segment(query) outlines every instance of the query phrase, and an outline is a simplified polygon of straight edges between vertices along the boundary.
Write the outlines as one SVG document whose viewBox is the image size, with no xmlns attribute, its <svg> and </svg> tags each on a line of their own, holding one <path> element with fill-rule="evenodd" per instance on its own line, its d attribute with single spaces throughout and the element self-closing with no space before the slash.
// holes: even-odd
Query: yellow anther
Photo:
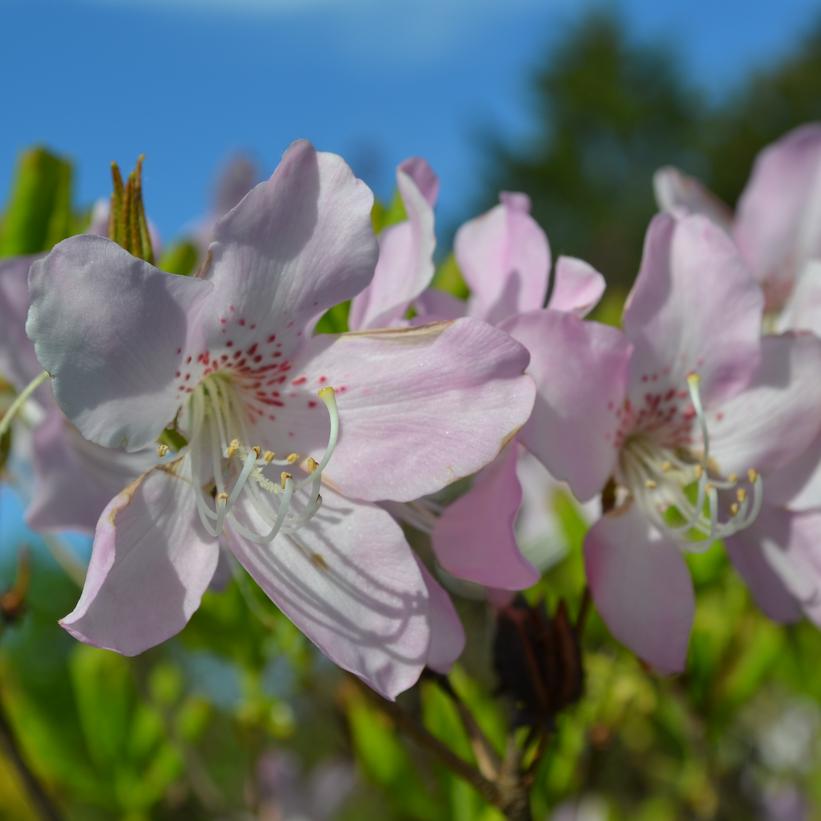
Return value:
<svg viewBox="0 0 821 821">
<path fill-rule="evenodd" d="M 644 484 L 647 489 L 654 489 L 657 487 L 657 483 L 653 480 L 651 479 L 647 479 Z"/>
<path fill-rule="evenodd" d="M 266 450 L 262 456 L 263 460 L 266 464 L 270 464 L 275 457 L 275 452 L 270 450 Z"/>
<path fill-rule="evenodd" d="M 305 468 L 308 473 L 314 473 L 319 466 L 319 463 L 312 457 L 307 457 Z"/>
<path fill-rule="evenodd" d="M 745 488 L 741 487 L 736 490 L 736 497 L 739 502 L 744 502 L 747 496 L 747 492 Z"/>
<path fill-rule="evenodd" d="M 730 483 L 735 484 L 738 480 L 738 475 L 735 473 L 731 473 L 727 478 Z"/>
<path fill-rule="evenodd" d="M 226 453 L 226 457 L 229 458 L 233 457 L 238 451 L 240 446 L 239 440 L 235 438 L 236 439 L 232 439 L 230 443 Z"/>
<path fill-rule="evenodd" d="M 169 451 L 169 446 L 166 444 L 159 444 L 157 447 L 157 453 L 160 458 L 166 456 Z"/>
<path fill-rule="evenodd" d="M 661 470 L 664 472 L 669 472 L 673 467 L 672 463 L 669 461 L 664 461 L 661 465 Z"/>
<path fill-rule="evenodd" d="M 335 397 L 335 391 L 333 387 L 329 386 L 325 386 L 318 391 L 318 396 L 323 399 Z"/>
<path fill-rule="evenodd" d="M 754 484 L 758 478 L 758 471 L 752 468 L 747 469 L 747 477 L 750 484 Z"/>
<path fill-rule="evenodd" d="M 230 495 L 226 492 L 222 492 L 217 495 L 216 500 L 219 504 L 219 502 L 223 503 L 227 503 Z"/>
<path fill-rule="evenodd" d="M 292 452 L 286 458 L 287 463 L 294 464 L 300 461 L 300 457 L 298 453 Z"/>
<path fill-rule="evenodd" d="M 715 490 L 715 485 L 711 482 L 707 482 L 705 485 L 705 491 L 709 493 Z"/>
<path fill-rule="evenodd" d="M 280 477 L 280 483 L 283 491 L 286 487 L 287 482 L 293 478 L 291 473 L 283 471 Z"/>
<path fill-rule="evenodd" d="M 694 467 L 695 478 L 698 480 L 701 479 L 704 472 L 704 467 L 700 464 L 696 464 Z"/>
<path fill-rule="evenodd" d="M 735 502 L 730 505 L 730 509 L 733 516 L 737 515 L 740 509 L 740 507 L 738 503 Z"/>
<path fill-rule="evenodd" d="M 698 387 L 700 380 L 700 375 L 696 372 L 690 372 L 687 376 L 688 383 L 694 387 Z"/>
<path fill-rule="evenodd" d="M 259 459 L 262 453 L 262 450 L 260 446 L 253 446 L 251 450 L 253 451 L 257 459 Z"/>
</svg>

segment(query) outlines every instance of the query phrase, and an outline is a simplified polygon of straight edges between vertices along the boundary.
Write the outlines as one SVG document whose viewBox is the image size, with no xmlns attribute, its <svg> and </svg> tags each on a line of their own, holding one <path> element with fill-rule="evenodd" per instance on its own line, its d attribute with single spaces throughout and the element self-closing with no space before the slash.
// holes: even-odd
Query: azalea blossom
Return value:
<svg viewBox="0 0 821 821">
<path fill-rule="evenodd" d="M 777 330 L 787 330 L 788 326 L 778 323 L 778 317 L 791 300 L 794 290 L 801 282 L 808 262 L 821 257 L 821 123 L 811 123 L 792 130 L 759 154 L 748 182 L 741 196 L 735 213 L 697 180 L 672 167 L 661 168 L 655 175 L 654 184 L 659 209 L 674 214 L 703 214 L 725 229 L 733 238 L 756 280 L 764 290 L 766 315 Z"/>
<path fill-rule="evenodd" d="M 409 307 L 416 309 L 420 321 L 467 316 L 498 324 L 519 312 L 543 308 L 549 284 L 551 256 L 547 237 L 529 213 L 530 203 L 525 194 L 501 193 L 499 205 L 461 227 L 455 237 L 455 258 L 472 292 L 467 303 L 430 287 L 434 272 L 433 255 L 435 244 L 433 209 L 439 189 L 438 178 L 425 162 L 415 157 L 402 163 L 397 170 L 397 185 L 408 219 L 386 229 L 380 237 L 380 256 L 372 284 L 353 300 L 349 321 L 355 330 L 386 322 L 402 326 L 412 324 L 405 319 Z M 522 450 L 512 442 L 490 466 L 477 475 L 468 491 L 445 506 L 435 499 L 420 499 L 404 506 L 391 508 L 396 515 L 430 536 L 437 560 L 447 575 L 491 588 L 510 591 L 529 587 L 539 579 L 539 571 L 520 551 L 516 537 L 516 524 L 524 493 L 517 473 Z M 583 261 L 561 256 L 556 265 L 556 280 L 548 309 L 585 315 L 598 301 L 604 289 L 604 279 Z"/>
<path fill-rule="evenodd" d="M 409 501 L 432 493 L 488 464 L 527 418 L 535 395 L 523 347 L 493 327 L 471 320 L 335 336 L 310 333 L 322 312 L 360 292 L 372 278 L 377 249 L 370 225 L 372 194 L 340 158 L 299 141 L 289 149 L 271 179 L 257 186 L 217 223 L 202 278 L 169 276 L 101 237 L 71 237 L 33 266 L 30 277 L 32 304 L 27 329 L 63 410 L 85 436 L 99 444 L 135 450 L 165 439 L 180 450 L 158 446 L 165 459 L 113 498 L 98 522 L 88 577 L 78 605 L 61 623 L 79 639 L 128 654 L 138 653 L 180 631 L 196 608 L 216 569 L 221 544 L 231 552 L 274 601 L 330 658 L 390 699 L 415 681 L 427 660 L 452 652 L 460 637 L 456 627 L 431 636 L 430 621 L 449 613 L 432 579 L 426 579 L 397 524 L 375 501 Z"/>
<path fill-rule="evenodd" d="M 128 454 L 114 449 L 103 448 L 84 439 L 59 409 L 48 386 L 43 385 L 32 392 L 11 421 L 12 444 L 11 469 L 26 501 L 26 523 L 37 531 L 74 530 L 92 532 L 101 512 L 113 494 L 144 471 L 154 459 L 153 451 Z M 0 260 L 0 376 L 4 383 L 1 392 L 3 413 L 8 412 L 16 399 L 42 370 L 32 345 L 25 333 L 26 316 L 29 306 L 27 280 L 28 270 L 35 257 L 18 257 Z"/>
<path fill-rule="evenodd" d="M 566 314 L 540 311 L 519 315 L 504 326 L 531 351 L 531 369 L 539 393 L 533 415 L 520 434 L 521 441 L 583 501 L 605 492 L 611 508 L 588 532 L 585 542 L 586 571 L 594 602 L 613 634 L 656 668 L 667 672 L 683 668 L 694 607 L 692 585 L 681 551 L 706 549 L 713 541 L 741 534 L 755 521 L 763 502 L 767 479 L 801 453 L 819 432 L 821 392 L 819 343 L 812 335 L 760 337 L 763 296 L 730 239 L 708 219 L 697 215 L 677 219 L 664 215 L 655 218 L 648 229 L 641 269 L 624 311 L 624 332 Z"/>
</svg>

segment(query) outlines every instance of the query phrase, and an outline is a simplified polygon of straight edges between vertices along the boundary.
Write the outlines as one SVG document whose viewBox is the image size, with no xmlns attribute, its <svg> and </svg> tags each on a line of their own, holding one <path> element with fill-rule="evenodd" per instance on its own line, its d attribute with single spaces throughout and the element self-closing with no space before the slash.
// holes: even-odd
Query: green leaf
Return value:
<svg viewBox="0 0 821 821">
<path fill-rule="evenodd" d="M 169 273 L 185 276 L 189 276 L 195 273 L 199 259 L 199 252 L 195 245 L 187 241 L 181 241 L 173 244 L 163 253 L 159 260 L 158 265 L 160 269 Z"/>
<path fill-rule="evenodd" d="M 466 299 L 470 293 L 469 288 L 464 279 L 455 257 L 452 252 L 438 268 L 434 276 L 432 283 L 432 287 L 436 288 L 460 299 Z"/>
<path fill-rule="evenodd" d="M 26 151 L 20 156 L 0 232 L 0 257 L 25 255 L 49 250 L 56 243 L 70 235 L 73 225 L 71 206 L 72 169 L 68 161 L 39 146 Z"/>
</svg>

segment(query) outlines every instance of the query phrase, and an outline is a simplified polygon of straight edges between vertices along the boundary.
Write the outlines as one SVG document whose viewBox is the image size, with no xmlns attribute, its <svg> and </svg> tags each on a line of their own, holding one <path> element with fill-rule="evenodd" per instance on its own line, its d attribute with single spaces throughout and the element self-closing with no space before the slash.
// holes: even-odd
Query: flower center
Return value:
<svg viewBox="0 0 821 821">
<path fill-rule="evenodd" d="M 715 539 L 723 539 L 748 527 L 757 517 L 763 498 L 762 480 L 756 469 L 750 468 L 741 480 L 737 475 L 722 476 L 709 455 L 709 433 L 700 395 L 698 373 L 688 375 L 688 390 L 700 431 L 703 451 L 696 455 L 686 448 L 660 445 L 655 437 L 641 432 L 628 436 L 620 452 L 617 479 L 629 491 L 656 526 L 682 540 L 689 549 L 707 548 Z"/>
<path fill-rule="evenodd" d="M 240 394 L 225 374 L 212 374 L 203 379 L 192 393 L 186 406 L 189 449 L 197 510 L 203 526 L 210 535 L 219 537 L 227 523 L 238 535 L 260 544 L 271 543 L 280 532 L 293 532 L 308 522 L 321 506 L 320 490 L 322 473 L 330 460 L 338 439 L 339 421 L 334 388 L 324 387 L 317 393 L 330 414 L 330 431 L 327 445 L 320 461 L 292 452 L 283 457 L 252 443 L 249 432 L 248 415 Z"/>
</svg>

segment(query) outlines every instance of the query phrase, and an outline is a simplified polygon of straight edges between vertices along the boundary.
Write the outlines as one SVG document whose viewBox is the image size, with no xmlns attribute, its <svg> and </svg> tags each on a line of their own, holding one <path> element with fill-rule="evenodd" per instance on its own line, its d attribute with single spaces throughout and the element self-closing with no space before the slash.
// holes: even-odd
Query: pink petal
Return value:
<svg viewBox="0 0 821 821">
<path fill-rule="evenodd" d="M 821 503 L 821 435 L 819 435 L 806 448 L 803 454 L 786 464 L 783 468 L 768 474 L 766 478 L 765 497 L 768 503 L 788 507 L 794 511 L 804 511 L 819 507 Z"/>
<path fill-rule="evenodd" d="M 197 315 L 213 287 L 194 278 L 168 275 L 129 254 L 114 242 L 100 237 L 76 236 L 59 243 L 48 256 L 31 265 L 30 280 L 31 305 L 26 330 L 35 345 L 39 361 L 51 375 L 55 397 L 65 413 L 87 438 L 102 445 L 137 451 L 154 441 L 176 413 L 180 402 L 175 383 L 175 371 L 187 339 L 197 334 Z"/>
<path fill-rule="evenodd" d="M 786 466 L 802 455 L 821 431 L 821 416 L 818 411 L 821 406 L 821 341 L 813 335 L 764 336 L 761 345 L 761 363 L 748 388 L 727 401 L 713 408 L 707 416 L 711 443 L 710 454 L 724 475 L 732 473 L 742 474 L 749 468 L 754 468 L 766 476 L 770 472 Z"/>
<path fill-rule="evenodd" d="M 207 275 L 217 288 L 213 310 L 222 318 L 242 318 L 245 330 L 237 329 L 236 347 L 275 330 L 283 340 L 290 336 L 291 349 L 296 346 L 296 335 L 327 309 L 350 298 L 366 287 L 372 278 L 378 250 L 370 222 L 373 194 L 338 155 L 316 152 L 308 142 L 298 141 L 289 148 L 271 178 L 255 187 L 215 225 L 211 267 Z M 220 340 L 218 323 L 214 320 L 216 342 Z"/>
<path fill-rule="evenodd" d="M 584 317 L 598 304 L 605 289 L 605 278 L 584 260 L 562 255 L 557 261 L 555 268 L 553 290 L 547 308 L 554 310 L 568 312 Z"/>
<path fill-rule="evenodd" d="M 456 234 L 454 245 L 457 262 L 472 292 L 469 314 L 496 324 L 514 314 L 543 307 L 548 285 L 550 265 L 550 250 L 545 234 L 529 214 L 530 203 L 526 195 L 502 193 L 498 206 L 462 226 Z"/>
<path fill-rule="evenodd" d="M 49 413 L 45 421 L 34 430 L 32 460 L 35 477 L 32 500 L 26 512 L 26 521 L 34 530 L 45 531 L 70 529 L 92 532 L 103 510 L 122 488 L 133 481 L 156 461 L 154 450 L 130 453 L 102 447 L 86 440 L 79 433 L 55 406 Z"/>
<path fill-rule="evenodd" d="M 218 543 L 203 532 L 196 514 L 190 476 L 186 472 L 186 461 L 178 461 L 146 473 L 111 501 L 101 515 L 95 534 L 92 556 L 83 592 L 75 610 L 59 622 L 67 631 L 81 641 L 128 655 L 136 655 L 178 633 L 198 607 L 216 568 L 218 557 Z"/>
<path fill-rule="evenodd" d="M 375 506 L 349 500 L 324 487 L 322 507 L 310 522 L 292 535 L 280 535 L 272 545 L 258 545 L 230 532 L 229 548 L 271 599 L 333 662 L 363 679 L 371 687 L 390 700 L 415 683 L 427 660 L 430 635 L 429 593 L 415 558 L 400 529 L 388 513 Z M 245 513 L 253 522 L 253 510 Z"/>
<path fill-rule="evenodd" d="M 432 543 L 437 560 L 448 573 L 458 578 L 491 587 L 514 590 L 527 588 L 539 581 L 539 573 L 522 555 L 517 544 L 514 526 L 522 498 L 522 490 L 516 475 L 517 449 L 515 445 L 508 445 L 494 462 L 478 474 L 471 489 L 465 494 L 446 507 L 433 532 Z"/>
<path fill-rule="evenodd" d="M 466 639 L 464 629 L 449 595 L 417 557 L 418 564 L 429 595 L 429 611 L 431 623 L 431 639 L 427 659 L 427 666 L 436 672 L 446 674 L 464 650 Z"/>
<path fill-rule="evenodd" d="M 812 260 L 806 264 L 799 274 L 796 282 L 778 318 L 777 330 L 782 331 L 809 331 L 821 336 L 821 260 Z"/>
<path fill-rule="evenodd" d="M 493 460 L 503 445 L 522 427 L 532 408 L 534 388 L 531 380 L 522 374 L 529 358 L 526 351 L 506 334 L 486 324 L 469 318 L 452 322 L 386 331 L 314 338 L 303 352 L 303 360 L 294 366 L 292 388 L 283 407 L 274 409 L 277 429 L 295 433 L 288 441 L 295 451 L 319 457 L 327 442 L 328 420 L 325 408 L 315 400 L 316 391 L 326 383 L 336 389 L 341 432 L 339 442 L 324 476 L 342 493 L 359 499 L 410 501 L 435 492 L 464 476 L 471 475 Z"/>
<path fill-rule="evenodd" d="M 353 330 L 387 327 L 402 319 L 413 300 L 427 288 L 434 274 L 433 252 L 436 244 L 433 207 L 438 190 L 438 178 L 424 160 L 416 158 L 404 162 L 397 170 L 397 184 L 407 215 L 407 221 L 386 228 L 379 237 L 379 256 L 373 279 L 368 287 L 352 300 L 348 326 Z"/>
<path fill-rule="evenodd" d="M 788 560 L 786 548 L 792 540 L 791 528 L 793 516 L 787 510 L 764 504 L 756 521 L 752 526 L 725 540 L 725 547 L 737 570 L 744 580 L 762 611 L 770 618 L 779 622 L 793 622 L 801 619 L 802 612 L 798 602 L 778 572 Z M 782 553 L 782 562 L 769 560 L 768 553 L 775 555 L 775 551 Z"/>
<path fill-rule="evenodd" d="M 732 229 L 733 213 L 729 206 L 713 194 L 696 179 L 671 166 L 665 166 L 656 171 L 653 182 L 657 205 L 661 211 L 678 216 L 700 214 L 710 219 L 730 235 Z"/>
<path fill-rule="evenodd" d="M 13 384 L 16 389 L 21 391 L 42 369 L 36 357 L 34 349 L 25 332 L 26 317 L 29 306 L 29 296 L 27 280 L 30 266 L 36 257 L 26 256 L 0 260 L 0 376 Z"/>
<path fill-rule="evenodd" d="M 420 320 L 427 322 L 452 320 L 466 315 L 467 309 L 466 302 L 436 288 L 428 288 L 419 297 L 415 303 Z"/>
<path fill-rule="evenodd" d="M 626 645 L 640 657 L 661 672 L 677 672 L 684 669 L 694 610 L 694 597 L 689 571 L 675 543 L 653 528 L 634 503 L 602 517 L 587 534 L 584 547 L 587 579 L 595 605 L 614 637 Z"/>
<path fill-rule="evenodd" d="M 619 422 L 617 413 L 621 408 L 625 393 L 631 346 L 618 330 L 596 323 L 584 321 L 573 315 L 550 310 L 542 310 L 520 315 L 505 323 L 504 328 L 531 351 L 529 371 L 537 384 L 537 397 L 532 416 L 520 434 L 520 440 L 556 478 L 567 482 L 580 500 L 585 501 L 600 491 L 615 467 L 618 452 L 614 440 Z"/>
<path fill-rule="evenodd" d="M 625 332 L 635 347 L 631 368 L 631 400 L 640 404 L 650 381 L 656 390 L 687 390 L 687 375 L 694 371 L 700 373 L 702 398 L 707 406 L 713 400 L 730 396 L 746 384 L 758 363 L 762 305 L 762 295 L 731 241 L 723 231 L 704 217 L 692 216 L 675 219 L 666 214 L 653 218 L 647 233 L 640 273 L 627 301 L 624 317 Z"/>
<path fill-rule="evenodd" d="M 813 123 L 796 128 L 761 152 L 756 161 L 748 183 L 739 201 L 736 213 L 735 238 L 742 253 L 748 261 L 758 281 L 764 283 L 776 307 L 781 295 L 786 293 L 806 261 L 821 254 L 821 124 Z"/>
</svg>

